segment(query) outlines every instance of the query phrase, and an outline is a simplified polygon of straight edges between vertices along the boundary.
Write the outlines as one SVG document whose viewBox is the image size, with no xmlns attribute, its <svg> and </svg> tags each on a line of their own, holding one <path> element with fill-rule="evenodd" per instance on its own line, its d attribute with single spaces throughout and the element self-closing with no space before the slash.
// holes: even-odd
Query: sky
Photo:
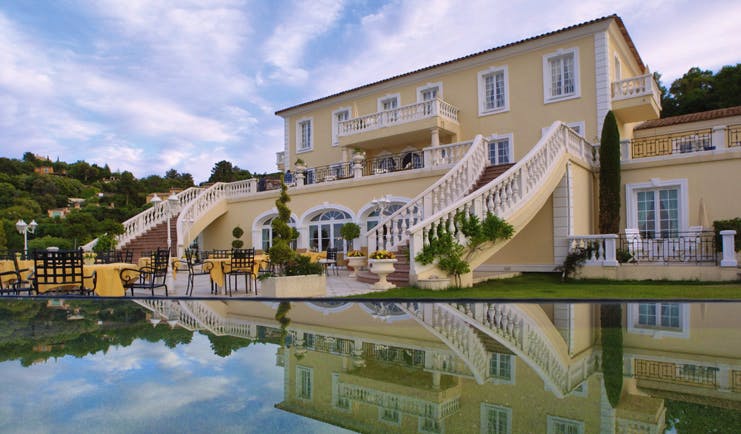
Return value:
<svg viewBox="0 0 741 434">
<path fill-rule="evenodd" d="M 11 0 L 0 2 L 0 157 L 19 158 L 27 151 L 68 162 L 81 160 L 133 172 L 135 176 L 162 175 L 170 168 L 193 175 L 196 182 L 206 181 L 215 162 L 225 160 L 256 173 L 275 172 L 275 153 L 283 149 L 283 120 L 274 114 L 277 110 L 416 69 L 614 13 L 622 18 L 640 54 L 651 70 L 661 73 L 666 86 L 693 66 L 716 71 L 722 66 L 741 62 L 741 35 L 736 28 L 741 6 L 737 0 L 676 1 L 662 0 L 530 0 L 505 2 L 497 0 L 321 0 L 299 1 L 267 0 L 96 0 L 32 1 Z"/>
<path fill-rule="evenodd" d="M 207 336 L 194 332 L 192 341 L 169 350 L 163 342 L 134 341 L 129 347 L 118 346 L 83 357 L 65 356 L 24 367 L 17 361 L 0 362 L 0 431 L 11 433 L 78 433 L 82 432 L 131 433 L 198 432 L 231 433 L 255 432 L 310 433 L 347 432 L 341 429 L 276 409 L 274 405 L 284 400 L 284 369 L 275 365 L 277 345 L 254 344 L 236 351 L 224 358 L 214 355 Z"/>
</svg>

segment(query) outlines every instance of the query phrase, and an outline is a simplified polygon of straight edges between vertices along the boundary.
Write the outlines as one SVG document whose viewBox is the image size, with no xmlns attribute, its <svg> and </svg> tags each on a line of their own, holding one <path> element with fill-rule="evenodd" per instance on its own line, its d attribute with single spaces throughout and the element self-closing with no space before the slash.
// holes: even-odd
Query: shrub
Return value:
<svg viewBox="0 0 741 434">
<path fill-rule="evenodd" d="M 718 220 L 713 222 L 713 226 L 716 233 L 716 247 L 718 251 L 722 251 L 722 241 L 720 235 L 720 231 L 727 230 L 736 230 L 735 241 L 735 251 L 741 251 L 741 218 L 733 218 L 735 219 L 723 220 Z"/>
<path fill-rule="evenodd" d="M 49 247 L 58 247 L 63 250 L 69 250 L 74 248 L 72 241 L 68 240 L 68 239 L 49 236 L 45 236 L 40 238 L 29 240 L 28 245 L 29 251 L 38 250 L 44 250 Z"/>
<path fill-rule="evenodd" d="M 312 262 L 308 256 L 296 255 L 293 259 L 289 261 L 284 265 L 283 274 L 286 276 L 309 275 L 320 275 L 324 272 L 321 264 Z"/>
<path fill-rule="evenodd" d="M 116 240 L 114 236 L 109 234 L 105 234 L 98 237 L 97 244 L 93 247 L 93 251 L 98 253 L 102 252 L 106 252 L 115 249 L 116 245 Z"/>
<path fill-rule="evenodd" d="M 360 226 L 354 223 L 350 222 L 344 224 L 340 229 L 340 234 L 345 241 L 351 246 L 353 241 L 360 236 Z"/>
<path fill-rule="evenodd" d="M 577 248 L 567 255 L 562 265 L 555 268 L 555 271 L 562 273 L 561 281 L 566 281 L 575 274 L 578 268 L 584 265 L 588 254 L 587 249 Z"/>
</svg>

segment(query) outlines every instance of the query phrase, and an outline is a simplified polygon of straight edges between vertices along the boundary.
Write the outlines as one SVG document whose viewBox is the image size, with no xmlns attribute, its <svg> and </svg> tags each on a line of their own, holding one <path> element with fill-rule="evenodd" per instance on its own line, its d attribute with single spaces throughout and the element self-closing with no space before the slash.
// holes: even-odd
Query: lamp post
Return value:
<svg viewBox="0 0 741 434">
<path fill-rule="evenodd" d="M 24 255 L 28 255 L 28 243 L 27 238 L 29 233 L 33 234 L 37 228 L 38 224 L 33 219 L 28 225 L 23 219 L 19 219 L 15 226 L 18 232 L 24 236 Z"/>
</svg>

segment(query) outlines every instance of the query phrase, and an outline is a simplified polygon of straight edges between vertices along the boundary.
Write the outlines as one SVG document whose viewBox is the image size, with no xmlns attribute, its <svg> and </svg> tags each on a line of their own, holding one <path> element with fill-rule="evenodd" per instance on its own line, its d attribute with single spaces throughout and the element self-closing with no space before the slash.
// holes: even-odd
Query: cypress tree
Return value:
<svg viewBox="0 0 741 434">
<path fill-rule="evenodd" d="M 603 125 L 599 155 L 600 159 L 599 218 L 599 229 L 601 234 L 617 234 L 619 230 L 621 198 L 620 147 L 620 138 L 616 120 L 613 112 L 609 111 L 606 116 Z"/>
<path fill-rule="evenodd" d="M 275 201 L 278 212 L 278 216 L 272 220 L 273 242 L 269 252 L 271 261 L 282 269 L 295 255 L 295 253 L 290 246 L 291 241 L 298 235 L 289 225 L 291 212 L 287 204 L 291 199 L 287 193 L 287 188 L 281 176 L 281 192 L 279 198 Z"/>
</svg>

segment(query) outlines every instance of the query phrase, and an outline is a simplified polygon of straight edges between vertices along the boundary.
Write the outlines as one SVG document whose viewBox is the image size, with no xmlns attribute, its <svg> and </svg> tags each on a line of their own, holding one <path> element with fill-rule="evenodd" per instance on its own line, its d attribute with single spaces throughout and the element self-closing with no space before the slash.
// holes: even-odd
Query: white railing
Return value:
<svg viewBox="0 0 741 434">
<path fill-rule="evenodd" d="M 465 245 L 467 241 L 459 227 L 460 220 L 455 217 L 460 213 L 476 215 L 481 221 L 490 213 L 506 219 L 528 202 L 539 189 L 564 154 L 567 153 L 589 165 L 593 162 L 592 145 L 563 123 L 557 121 L 552 124 L 548 131 L 525 157 L 504 173 L 484 186 L 460 199 L 460 194 L 453 195 L 447 203 L 451 204 L 408 230 L 410 241 L 410 258 L 414 258 L 429 241 L 429 234 L 441 224 L 450 234 L 457 234 L 459 243 Z M 481 146 L 480 150 L 473 145 L 472 151 L 485 152 L 487 147 Z M 479 177 L 471 177 L 474 182 Z"/>
<path fill-rule="evenodd" d="M 384 391 L 365 386 L 347 383 L 348 382 L 338 382 L 338 397 L 373 405 L 382 408 L 395 410 L 405 414 L 422 417 L 426 417 L 438 420 L 445 418 L 457 412 L 460 407 L 459 398 L 455 397 L 439 403 L 414 397 L 406 396 L 396 393 Z"/>
<path fill-rule="evenodd" d="M 173 326 L 178 326 L 191 331 L 200 330 L 201 328 L 195 318 L 187 312 L 184 312 L 179 302 L 174 300 L 154 299 L 139 299 L 133 301 L 153 312 L 157 318 L 168 322 Z"/>
<path fill-rule="evenodd" d="M 621 80 L 612 83 L 612 100 L 619 100 L 643 96 L 651 96 L 654 100 L 656 104 L 660 106 L 660 92 L 657 84 L 652 74 L 646 74 L 640 76 Z"/>
<path fill-rule="evenodd" d="M 218 336 L 232 336 L 247 339 L 254 340 L 258 338 L 257 329 L 258 324 L 252 321 L 241 320 L 225 318 L 211 309 L 206 303 L 198 301 L 188 301 L 184 300 L 180 302 L 184 311 L 192 315 L 192 316 L 202 329 L 205 329 Z"/>
<path fill-rule="evenodd" d="M 445 304 L 431 303 L 424 304 L 414 303 L 399 303 L 398 305 L 413 317 L 425 328 L 440 339 L 459 357 L 464 361 L 478 383 L 483 384 L 488 377 L 489 369 L 489 356 L 480 338 L 469 324 L 459 316 L 454 314 Z"/>
<path fill-rule="evenodd" d="M 525 361 L 553 387 L 558 394 L 565 395 L 589 377 L 598 368 L 596 355 L 585 355 L 575 362 L 569 359 L 565 342 L 557 331 L 553 331 L 550 336 L 544 332 L 543 328 L 527 313 L 514 304 L 475 302 L 477 303 L 462 303 L 440 304 L 440 309 L 457 312 L 469 325 L 477 328 L 504 345 Z M 562 346 L 560 352 L 556 345 Z M 553 342 L 561 338 L 560 342 Z"/>
<path fill-rule="evenodd" d="M 614 234 L 605 234 L 603 235 L 591 235 L 569 236 L 568 241 L 569 252 L 582 251 L 585 255 L 585 265 L 596 265 L 617 266 L 618 262 L 616 259 L 616 247 L 618 236 Z"/>
<path fill-rule="evenodd" d="M 339 122 L 338 127 L 338 137 L 347 136 L 377 129 L 389 126 L 407 123 L 439 116 L 451 121 L 458 122 L 458 115 L 459 109 L 440 99 L 421 102 L 371 114 Z"/>
<path fill-rule="evenodd" d="M 244 197 L 257 192 L 257 181 L 253 178 L 251 179 L 229 183 L 216 183 L 204 191 L 196 198 L 183 207 L 178 217 L 177 222 L 178 255 L 182 254 L 181 249 L 192 241 L 191 239 L 186 239 L 193 224 L 222 200 Z"/>
<path fill-rule="evenodd" d="M 123 247 L 134 239 L 140 236 L 157 225 L 167 221 L 171 215 L 168 202 L 166 200 L 161 203 L 146 210 L 123 222 L 124 231 L 121 235 L 117 236 L 117 247 Z M 175 195 L 179 201 L 180 207 L 185 206 L 196 198 L 203 189 L 198 187 L 191 187 Z M 97 239 L 89 243 L 91 248 L 95 245 Z M 88 251 L 87 245 L 82 248 Z"/>
<path fill-rule="evenodd" d="M 409 202 L 382 221 L 367 233 L 367 244 L 369 253 L 377 249 L 394 250 L 408 239 L 408 229 L 416 225 L 428 216 L 432 215 L 446 207 L 458 198 L 468 193 L 478 180 L 486 167 L 488 160 L 488 143 L 481 135 L 477 135 L 473 141 L 437 147 L 425 148 L 425 160 L 429 158 L 433 165 L 437 160 L 441 164 L 447 161 L 447 156 L 460 155 L 465 148 L 465 153 L 451 169 L 440 179 Z"/>
</svg>

